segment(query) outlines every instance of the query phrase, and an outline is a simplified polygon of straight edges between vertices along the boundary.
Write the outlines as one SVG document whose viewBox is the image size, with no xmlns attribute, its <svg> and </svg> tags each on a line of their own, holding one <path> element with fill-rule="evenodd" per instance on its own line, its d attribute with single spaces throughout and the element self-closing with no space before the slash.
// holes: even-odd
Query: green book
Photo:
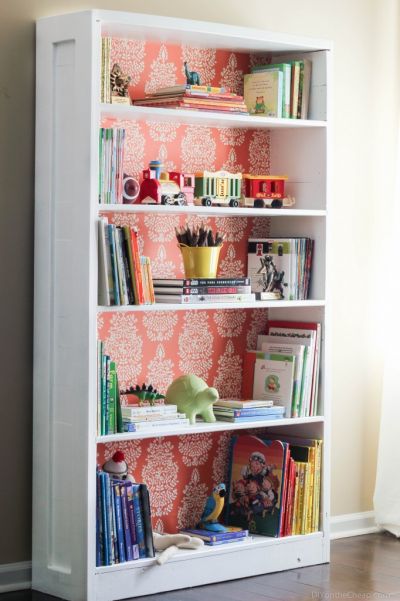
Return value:
<svg viewBox="0 0 400 601">
<path fill-rule="evenodd" d="M 266 65 L 258 65 L 252 68 L 252 73 L 266 72 L 272 70 L 277 69 L 282 72 L 282 118 L 290 118 L 290 111 L 291 89 L 291 74 L 292 68 L 290 62 L 286 63 L 281 63 Z"/>
<path fill-rule="evenodd" d="M 113 434 L 117 432 L 117 383 L 116 366 L 114 361 L 110 361 L 109 378 L 109 400 L 108 423 L 108 434 Z"/>
</svg>

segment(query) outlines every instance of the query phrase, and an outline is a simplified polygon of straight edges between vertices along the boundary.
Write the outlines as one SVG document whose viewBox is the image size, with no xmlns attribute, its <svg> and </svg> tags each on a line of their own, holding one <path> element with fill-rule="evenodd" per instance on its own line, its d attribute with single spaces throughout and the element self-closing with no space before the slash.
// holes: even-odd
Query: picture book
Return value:
<svg viewBox="0 0 400 601">
<path fill-rule="evenodd" d="M 248 268 L 247 273 L 251 280 L 251 288 L 253 292 L 274 292 L 279 294 L 279 299 L 293 299 L 292 254 L 292 241 L 289 239 L 248 239 Z"/>
<path fill-rule="evenodd" d="M 265 398 L 274 401 L 274 404 L 285 406 L 285 417 L 291 417 L 293 387 L 294 381 L 295 357 L 292 355 L 272 354 L 266 353 L 266 359 L 257 359 L 255 363 L 253 391 L 254 398 Z"/>
<path fill-rule="evenodd" d="M 291 63 L 281 63 L 267 64 L 261 65 L 257 65 L 252 68 L 252 73 L 257 73 L 269 71 L 276 69 L 282 72 L 283 78 L 282 101 L 282 118 L 290 118 L 291 85 Z"/>
<path fill-rule="evenodd" d="M 232 443 L 229 485 L 229 493 L 225 513 L 225 522 L 229 525 L 238 526 L 252 533 L 275 537 L 279 536 L 285 461 L 285 455 L 287 448 L 287 444 L 277 440 L 262 440 L 256 436 L 242 435 L 233 438 Z"/>
<path fill-rule="evenodd" d="M 247 109 L 251 115 L 282 118 L 283 73 L 278 69 L 272 69 L 264 72 L 254 73 L 244 75 L 244 98 Z"/>
</svg>

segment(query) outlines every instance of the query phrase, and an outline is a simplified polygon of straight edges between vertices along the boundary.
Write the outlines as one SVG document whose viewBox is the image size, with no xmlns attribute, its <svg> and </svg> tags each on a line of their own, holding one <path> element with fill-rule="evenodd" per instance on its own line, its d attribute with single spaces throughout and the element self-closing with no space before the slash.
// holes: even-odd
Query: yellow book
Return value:
<svg viewBox="0 0 400 601">
<path fill-rule="evenodd" d="M 309 454 L 309 464 L 310 468 L 309 473 L 308 498 L 307 513 L 305 531 L 306 535 L 307 534 L 312 532 L 313 506 L 314 502 L 314 483 L 315 461 L 315 447 L 310 447 Z"/>
<path fill-rule="evenodd" d="M 297 517 L 298 513 L 299 483 L 299 471 L 298 467 L 297 462 L 295 462 L 296 466 L 295 487 L 295 489 L 293 503 L 292 527 L 292 535 L 298 534 L 297 533 Z"/>
<path fill-rule="evenodd" d="M 304 471 L 304 480 L 303 499 L 303 503 L 301 519 L 301 534 L 307 534 L 307 520 L 309 503 L 310 495 L 310 474 L 311 468 L 310 463 L 304 463 L 303 469 Z"/>
<path fill-rule="evenodd" d="M 305 462 L 298 462 L 299 478 L 298 502 L 297 506 L 296 517 L 296 534 L 302 534 L 303 520 L 304 497 L 305 489 Z"/>
<path fill-rule="evenodd" d="M 319 529 L 319 514 L 320 510 L 321 478 L 322 448 L 322 440 L 315 440 L 315 463 L 314 480 L 313 503 L 313 513 L 312 528 L 312 532 L 317 532 Z"/>
</svg>

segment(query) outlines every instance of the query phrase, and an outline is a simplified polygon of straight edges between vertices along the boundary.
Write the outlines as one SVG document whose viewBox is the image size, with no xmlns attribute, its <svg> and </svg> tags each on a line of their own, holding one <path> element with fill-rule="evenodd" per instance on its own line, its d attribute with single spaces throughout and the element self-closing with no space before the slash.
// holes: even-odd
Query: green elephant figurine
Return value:
<svg viewBox="0 0 400 601">
<path fill-rule="evenodd" d="M 167 404 L 176 404 L 179 412 L 185 413 L 191 424 L 195 424 L 197 415 L 201 416 L 208 424 L 216 421 L 212 406 L 219 397 L 218 391 L 214 388 L 208 386 L 206 382 L 194 374 L 187 374 L 179 377 L 173 381 L 167 390 L 165 400 Z"/>
</svg>

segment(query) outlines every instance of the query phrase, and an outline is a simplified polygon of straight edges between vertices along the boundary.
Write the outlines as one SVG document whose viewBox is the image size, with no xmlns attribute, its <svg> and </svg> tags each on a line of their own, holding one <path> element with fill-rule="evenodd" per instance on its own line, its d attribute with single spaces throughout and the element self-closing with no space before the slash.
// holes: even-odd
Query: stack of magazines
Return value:
<svg viewBox="0 0 400 601">
<path fill-rule="evenodd" d="M 154 294 L 156 303 L 175 303 L 180 304 L 211 303 L 222 302 L 220 303 L 250 302 L 255 300 L 255 294 L 251 292 L 250 278 L 245 277 L 237 278 L 183 279 L 153 279 Z"/>
<path fill-rule="evenodd" d="M 168 87 L 160 88 L 153 93 L 148 95 L 144 98 L 133 100 L 133 104 L 166 108 L 171 108 L 212 111 L 219 111 L 240 114 L 248 114 L 247 108 L 244 102 L 243 96 L 238 95 L 232 92 L 226 87 L 214 87 L 203 85 L 192 85 L 185 84 Z"/>
</svg>

